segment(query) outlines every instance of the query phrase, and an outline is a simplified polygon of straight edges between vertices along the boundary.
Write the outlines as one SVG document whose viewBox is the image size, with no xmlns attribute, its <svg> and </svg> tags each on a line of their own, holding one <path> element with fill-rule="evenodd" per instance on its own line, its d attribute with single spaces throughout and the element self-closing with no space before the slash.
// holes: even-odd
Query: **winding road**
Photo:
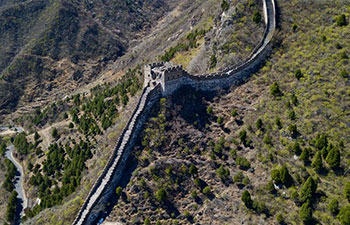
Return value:
<svg viewBox="0 0 350 225">
<path fill-rule="evenodd" d="M 25 191 L 23 187 L 24 179 L 24 173 L 23 168 L 13 155 L 14 150 L 14 146 L 15 145 L 11 144 L 7 147 L 7 150 L 5 154 L 5 157 L 11 161 L 15 166 L 17 170 L 15 181 L 14 186 L 15 184 L 15 189 L 18 194 L 18 198 L 20 199 L 22 207 L 21 206 L 22 211 L 20 213 L 20 217 L 24 216 L 24 209 L 28 207 L 28 200 L 26 196 Z M 6 135 L 20 133 L 24 132 L 23 128 L 19 127 L 15 127 L 11 128 L 7 127 L 1 127 L 0 130 L 0 134 L 1 136 Z"/>
</svg>

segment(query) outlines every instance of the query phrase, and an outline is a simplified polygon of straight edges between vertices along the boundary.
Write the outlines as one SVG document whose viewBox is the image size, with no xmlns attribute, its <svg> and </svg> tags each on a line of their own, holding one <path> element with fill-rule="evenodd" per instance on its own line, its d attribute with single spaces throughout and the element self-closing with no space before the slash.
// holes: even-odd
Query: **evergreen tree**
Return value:
<svg viewBox="0 0 350 225">
<path fill-rule="evenodd" d="M 300 156 L 300 161 L 301 159 L 304 163 L 308 163 L 309 161 L 310 154 L 311 150 L 308 148 L 304 148 L 302 151 L 301 155 Z"/>
<path fill-rule="evenodd" d="M 263 125 L 262 119 L 260 117 L 256 122 L 256 128 L 259 130 L 261 130 Z"/>
<path fill-rule="evenodd" d="M 328 209 L 332 215 L 336 216 L 339 212 L 339 203 L 337 199 L 332 199 L 334 200 L 331 200 L 328 206 Z"/>
<path fill-rule="evenodd" d="M 341 209 L 339 214 L 338 217 L 342 225 L 350 225 L 350 206 L 348 206 L 350 205 L 346 206 L 342 208 Z"/>
<path fill-rule="evenodd" d="M 163 202 L 165 201 L 167 197 L 167 193 L 165 189 L 164 188 L 160 188 L 156 193 L 156 198 L 159 202 Z"/>
<path fill-rule="evenodd" d="M 321 153 L 319 150 L 314 157 L 312 161 L 311 167 L 312 166 L 315 170 L 315 171 L 319 173 L 321 170 L 323 166 L 322 160 Z"/>
<path fill-rule="evenodd" d="M 341 160 L 340 156 L 340 152 L 338 148 L 333 148 L 328 154 L 326 158 L 326 161 L 328 165 L 329 165 L 331 169 L 335 169 L 339 168 L 340 164 L 340 160 Z"/>
<path fill-rule="evenodd" d="M 309 202 L 307 202 L 303 204 L 300 210 L 299 215 L 300 218 L 305 225 L 310 224 L 312 220 L 312 209 Z"/>
<path fill-rule="evenodd" d="M 284 165 L 283 165 L 280 171 L 281 181 L 286 187 L 290 187 L 291 186 L 293 182 L 293 178 L 292 177 L 289 173 L 288 168 Z"/>
<path fill-rule="evenodd" d="M 241 199 L 247 208 L 251 208 L 253 203 L 252 198 L 251 200 L 251 196 L 249 192 L 250 191 L 245 190 L 242 194 L 242 195 Z"/>
<path fill-rule="evenodd" d="M 317 188 L 317 181 L 316 181 L 310 176 L 306 181 L 302 187 L 299 194 L 300 198 L 300 200 L 304 203 L 308 201 L 312 201 L 312 200 Z"/>
<path fill-rule="evenodd" d="M 280 185 L 282 182 L 281 177 L 280 170 L 276 169 L 273 169 L 271 172 L 271 176 L 272 180 L 276 183 L 274 184 Z"/>
<path fill-rule="evenodd" d="M 347 24 L 346 18 L 345 14 L 341 14 L 343 15 L 339 15 L 336 20 L 337 27 L 338 26 L 346 26 Z"/>
<path fill-rule="evenodd" d="M 193 176 L 198 173 L 198 171 L 197 167 L 193 164 L 191 164 L 189 168 L 189 173 Z"/>
<path fill-rule="evenodd" d="M 270 88 L 270 94 L 274 96 L 275 97 L 281 96 L 282 94 L 281 90 L 280 90 L 279 86 L 275 81 L 275 84 L 274 82 Z"/>
<path fill-rule="evenodd" d="M 299 81 L 301 77 L 302 79 L 303 75 L 300 69 L 298 69 L 297 71 L 296 69 L 295 76 Z"/>
<path fill-rule="evenodd" d="M 345 184 L 344 191 L 344 195 L 346 199 L 350 202 L 350 182 L 348 182 Z"/>
</svg>

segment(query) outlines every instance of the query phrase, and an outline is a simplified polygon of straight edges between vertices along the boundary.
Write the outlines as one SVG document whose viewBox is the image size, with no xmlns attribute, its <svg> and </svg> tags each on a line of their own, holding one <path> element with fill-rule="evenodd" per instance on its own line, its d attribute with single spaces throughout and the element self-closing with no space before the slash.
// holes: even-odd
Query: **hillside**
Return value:
<svg viewBox="0 0 350 225">
<path fill-rule="evenodd" d="M 96 78 L 103 68 L 111 61 L 115 60 L 122 55 L 128 47 L 130 40 L 137 38 L 141 32 L 149 30 L 161 16 L 173 6 L 171 1 L 156 0 L 152 1 L 117 1 L 113 3 L 108 2 L 64 1 L 51 0 L 49 1 L 36 0 L 32 1 L 2 1 L 0 7 L 0 40 L 2 44 L 0 48 L 0 105 L 1 113 L 12 112 L 19 106 L 35 101 L 41 101 L 41 105 L 47 100 L 53 100 L 52 95 L 64 96 L 61 90 L 69 91 Z"/>
<path fill-rule="evenodd" d="M 244 85 L 232 88 L 229 92 L 201 93 L 186 88 L 178 91 L 174 96 L 161 100 L 147 124 L 131 159 L 129 165 L 138 165 L 130 173 L 129 182 L 121 184 L 118 201 L 107 221 L 131 224 L 196 224 L 349 224 L 349 163 L 349 88 L 348 83 L 349 63 L 347 38 L 349 34 L 349 8 L 346 3 L 294 1 L 278 1 L 280 16 L 280 30 L 276 39 L 274 52 L 264 67 Z M 346 15 L 346 23 L 339 23 L 342 14 Z"/>
<path fill-rule="evenodd" d="M 142 70 L 140 64 L 161 58 L 177 45 L 188 45 L 189 49 L 178 49 L 170 60 L 182 59 L 185 55 L 187 64 L 196 59 L 203 59 L 203 71 L 220 69 L 226 66 L 221 60 L 226 56 L 219 54 L 210 41 L 204 42 L 205 36 L 207 40 L 214 39 L 226 39 L 220 33 L 232 30 L 234 25 L 228 25 L 225 21 L 234 19 L 235 13 L 222 20 L 222 14 L 233 9 L 236 3 L 232 3 L 228 9 L 224 9 L 213 0 L 194 2 L 190 1 L 183 1 L 176 8 L 155 24 L 157 16 L 153 16 L 150 24 L 142 19 L 140 27 L 129 24 L 125 31 L 134 35 L 126 38 L 117 29 L 120 25 L 111 26 L 115 20 L 122 23 L 129 21 L 128 17 L 114 17 L 110 15 L 104 19 L 105 14 L 100 10 L 121 10 L 125 13 L 130 5 L 126 2 L 107 4 L 108 8 L 100 5 L 89 6 L 89 13 L 83 13 L 82 18 L 95 19 L 97 29 L 103 29 L 94 35 L 99 39 L 105 37 L 103 31 L 112 31 L 107 33 L 122 40 L 127 44 L 120 57 L 114 62 L 110 58 L 107 62 L 91 60 L 95 55 L 86 56 L 90 52 L 83 52 L 87 49 L 77 49 L 75 44 L 68 41 L 73 30 L 59 38 L 59 43 L 45 47 L 46 41 L 61 35 L 56 33 L 46 36 L 34 49 L 34 45 L 40 37 L 40 32 L 34 32 L 38 37 L 33 39 L 27 44 L 23 41 L 24 45 L 29 46 L 30 54 L 24 53 L 30 64 L 35 56 L 47 61 L 40 62 L 51 62 L 45 68 L 60 68 L 66 71 L 49 80 L 39 80 L 55 88 L 46 89 L 44 85 L 34 86 L 32 77 L 27 78 L 17 71 L 16 84 L 22 84 L 21 79 L 29 82 L 26 89 L 32 88 L 38 92 L 38 97 L 24 104 L 24 99 L 30 96 L 24 94 L 16 112 L 7 115 L 5 121 L 9 123 L 21 124 L 27 131 L 26 135 L 20 135 L 15 140 L 17 144 L 17 156 L 23 165 L 25 176 L 24 188 L 31 204 L 30 209 L 26 211 L 26 224 L 55 224 L 59 221 L 71 222 L 84 198 L 88 193 L 96 177 L 101 171 L 106 162 L 121 131 L 134 107 L 142 82 Z M 65 7 L 70 10 L 78 10 L 77 23 L 81 24 L 80 2 L 72 2 L 63 6 L 54 2 L 44 2 L 60 8 Z M 106 43 L 100 44 L 92 38 L 85 40 L 80 31 L 76 36 L 90 45 L 99 44 L 92 53 L 104 54 Z M 99 68 L 100 72 L 96 72 L 97 79 L 91 77 L 91 83 L 84 85 L 86 76 L 75 70 L 88 71 L 92 68 Z M 261 20 L 251 26 L 259 29 L 256 36 L 248 42 L 255 46 L 260 40 L 264 27 Z M 261 2 L 248 6 L 246 1 L 240 12 L 247 6 L 247 16 L 251 17 L 254 11 L 261 8 Z M 42 8 L 39 1 L 38 10 L 49 10 L 42 13 L 42 17 L 50 17 L 51 13 L 55 13 L 55 7 Z M 236 55 L 237 61 L 243 60 L 249 54 L 241 47 Z M 35 0 L 16 5 L 15 10 L 25 10 L 28 3 L 34 4 Z M 168 8 L 163 4 L 161 12 L 172 9 L 174 1 L 167 1 Z M 136 32 L 144 29 L 148 30 L 152 24 L 156 25 L 149 35 L 138 37 L 148 32 Z M 210 66 L 209 59 L 218 54 L 218 64 Z M 75 53 L 84 55 L 84 60 L 73 61 Z M 16 68 L 23 70 L 27 65 L 26 61 L 21 61 Z M 69 13 L 62 16 L 67 22 L 71 23 L 71 18 Z M 66 82 L 71 80 L 70 75 L 78 76 L 76 83 Z M 6 211 L 6 199 L 1 204 L 1 209 Z M 139 11 L 130 9 L 130 16 Z M 12 91 L 16 90 L 6 83 L 6 87 Z M 143 5 L 145 12 L 152 6 Z M 241 31 L 249 32 L 251 25 Z M 202 48 L 209 54 L 200 54 Z M 241 24 L 251 24 L 249 19 Z M 22 58 L 15 56 L 11 62 Z M 160 6 L 158 0 L 153 6 Z M 105 57 L 113 53 L 109 50 Z M 38 67 L 31 74 L 36 74 Z M 73 44 L 72 48 L 64 48 Z M 72 90 L 80 85 L 80 89 Z M 56 52 L 56 58 L 51 56 Z M 175 37 L 173 30 L 177 30 Z M 7 197 L 9 192 L 4 191 Z"/>
<path fill-rule="evenodd" d="M 107 222 L 131 224 L 350 224 L 349 205 L 350 198 L 349 87 L 349 58 L 350 8 L 345 1 L 320 1 L 278 0 L 278 31 L 273 40 L 274 48 L 262 68 L 243 84 L 226 90 L 218 89 L 211 92 L 200 92 L 186 86 L 156 103 L 137 140 L 120 183 L 106 206 Z M 244 61 L 261 40 L 265 27 L 262 16 L 262 0 L 202 1 L 185 0 L 127 1 L 0 1 L 1 25 L 0 39 L 8 44 L 0 46 L 1 90 L 4 96 L 1 108 L 9 113 L 17 107 L 17 112 L 6 116 L 5 123 L 21 125 L 27 132 L 14 138 L 17 156 L 24 168 L 26 193 L 33 203 L 23 219 L 24 224 L 71 224 L 93 184 L 104 168 L 123 129 L 136 106 L 144 78 L 143 65 L 160 60 L 181 64 L 191 73 L 198 74 L 217 71 Z M 2 170 L 0 208 L 5 213 L 10 191 L 3 187 L 6 174 Z M 10 167 L 1 159 L 0 168 Z"/>
</svg>

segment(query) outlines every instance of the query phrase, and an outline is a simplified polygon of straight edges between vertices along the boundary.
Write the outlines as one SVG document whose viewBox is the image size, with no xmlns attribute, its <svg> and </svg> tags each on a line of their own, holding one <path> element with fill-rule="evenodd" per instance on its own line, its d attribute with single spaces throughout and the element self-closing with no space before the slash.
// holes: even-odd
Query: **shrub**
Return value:
<svg viewBox="0 0 350 225">
<path fill-rule="evenodd" d="M 312 209 L 310 205 L 310 203 L 306 202 L 308 203 L 304 203 L 301 208 L 299 214 L 299 216 L 301 220 L 304 224 L 310 224 L 312 220 Z"/>
<path fill-rule="evenodd" d="M 263 139 L 263 143 L 268 144 L 266 145 L 271 145 L 272 144 L 272 140 L 271 136 L 267 133 L 267 135 L 266 133 Z"/>
<path fill-rule="evenodd" d="M 346 70 L 344 69 L 340 72 L 340 76 L 344 78 L 348 77 L 348 74 Z"/>
<path fill-rule="evenodd" d="M 346 16 L 343 14 L 341 15 L 340 15 L 336 18 L 336 22 L 337 26 L 346 26 L 347 24 L 346 20 Z"/>
<path fill-rule="evenodd" d="M 150 219 L 147 217 L 144 222 L 144 225 L 151 225 Z"/>
<path fill-rule="evenodd" d="M 213 110 L 212 106 L 208 106 L 207 108 L 207 112 L 210 116 L 211 114 L 212 116 Z"/>
<path fill-rule="evenodd" d="M 285 223 L 284 220 L 283 215 L 280 213 L 279 213 L 276 218 L 276 221 L 280 224 L 284 224 Z"/>
<path fill-rule="evenodd" d="M 297 71 L 296 69 L 295 76 L 299 81 L 301 77 L 302 79 L 303 75 L 300 69 L 298 69 Z"/>
<path fill-rule="evenodd" d="M 274 191 L 276 191 L 273 183 L 272 180 L 268 182 L 266 186 L 266 191 L 272 194 L 276 192 Z"/>
<path fill-rule="evenodd" d="M 280 129 L 284 126 L 282 126 L 282 123 L 280 119 L 281 118 L 276 118 L 275 121 L 275 123 L 278 129 Z"/>
<path fill-rule="evenodd" d="M 227 11 L 229 8 L 229 3 L 225 0 L 223 0 L 221 4 L 221 7 L 223 11 Z"/>
<path fill-rule="evenodd" d="M 258 201 L 253 201 L 253 207 L 257 213 L 268 213 L 268 210 L 264 202 Z"/>
<path fill-rule="evenodd" d="M 294 137 L 295 136 L 298 134 L 297 126 L 294 124 L 292 124 L 288 126 L 288 130 L 290 133 L 290 135 Z"/>
<path fill-rule="evenodd" d="M 195 190 L 191 192 L 191 197 L 194 199 L 196 199 L 198 196 L 196 191 Z"/>
<path fill-rule="evenodd" d="M 217 121 L 218 125 L 222 125 L 223 123 L 223 119 L 220 115 L 217 119 Z"/>
<path fill-rule="evenodd" d="M 281 176 L 280 174 L 280 170 L 276 169 L 273 169 L 271 172 L 271 179 L 278 185 L 282 184 Z"/>
<path fill-rule="evenodd" d="M 37 141 L 40 139 L 40 134 L 39 136 L 38 132 L 35 132 L 34 136 L 34 140 Z"/>
<path fill-rule="evenodd" d="M 250 181 L 248 177 L 247 176 L 243 178 L 242 184 L 246 186 L 251 183 L 250 182 Z"/>
<path fill-rule="evenodd" d="M 122 192 L 122 187 L 118 186 L 116 189 L 116 194 L 117 196 L 121 196 Z"/>
<path fill-rule="evenodd" d="M 290 111 L 288 115 L 290 120 L 295 120 L 296 119 L 296 115 L 294 110 Z"/>
<path fill-rule="evenodd" d="M 197 167 L 193 164 L 191 164 L 189 168 L 189 172 L 192 176 L 198 173 L 198 171 Z"/>
<path fill-rule="evenodd" d="M 231 116 L 234 117 L 238 115 L 238 113 L 236 109 L 235 108 L 233 111 L 232 109 Z"/>
<path fill-rule="evenodd" d="M 225 180 L 229 177 L 230 173 L 229 169 L 224 167 L 222 164 L 216 171 L 216 174 L 223 180 Z"/>
<path fill-rule="evenodd" d="M 250 162 L 245 158 L 243 157 L 237 157 L 236 162 L 237 165 L 242 169 L 249 169 L 251 166 Z"/>
<path fill-rule="evenodd" d="M 159 202 L 163 202 L 165 201 L 167 197 L 167 193 L 165 189 L 164 188 L 160 188 L 156 193 L 156 198 Z"/>
<path fill-rule="evenodd" d="M 203 190 L 203 194 L 207 195 L 207 196 L 211 194 L 211 190 L 209 186 L 206 186 Z"/>
<path fill-rule="evenodd" d="M 270 94 L 275 97 L 281 96 L 282 94 L 281 90 L 280 89 L 278 84 L 276 83 L 278 82 L 276 82 L 272 84 L 270 88 Z"/>
<path fill-rule="evenodd" d="M 300 161 L 301 159 L 304 163 L 308 163 L 309 161 L 310 153 L 310 149 L 308 148 L 304 148 L 302 151 L 301 155 L 300 156 Z"/>
<path fill-rule="evenodd" d="M 237 156 L 237 150 L 233 149 L 230 150 L 230 155 L 232 158 L 236 158 Z"/>
<path fill-rule="evenodd" d="M 302 151 L 300 145 L 298 141 L 295 141 L 293 145 L 292 146 L 292 150 L 294 154 L 299 155 L 301 152 Z"/>
<path fill-rule="evenodd" d="M 297 32 L 296 31 L 298 27 L 296 24 L 293 24 L 292 28 L 293 32 Z"/>
<path fill-rule="evenodd" d="M 256 122 L 256 128 L 260 130 L 261 128 L 262 130 L 263 123 L 261 118 L 259 118 Z"/>
<path fill-rule="evenodd" d="M 252 204 L 253 202 L 251 198 L 251 196 L 249 192 L 250 191 L 245 190 L 242 194 L 242 195 L 241 199 L 247 208 L 252 208 Z"/>
<path fill-rule="evenodd" d="M 241 183 L 243 181 L 244 177 L 243 173 L 240 171 L 234 176 L 233 180 L 235 184 L 236 183 Z"/>
<path fill-rule="evenodd" d="M 210 68 L 215 68 L 217 64 L 217 59 L 215 55 L 213 55 L 210 57 L 210 61 L 209 64 Z"/>
<path fill-rule="evenodd" d="M 336 216 L 339 212 L 339 203 L 337 199 L 333 199 L 333 201 L 332 199 L 328 205 L 328 209 L 332 215 Z"/>
<path fill-rule="evenodd" d="M 260 23 L 262 17 L 261 16 L 260 12 L 256 11 L 255 11 L 253 15 L 253 21 L 256 23 Z"/>
<path fill-rule="evenodd" d="M 59 137 L 57 130 L 57 129 L 58 128 L 54 127 L 51 134 L 54 139 L 58 139 Z"/>
<path fill-rule="evenodd" d="M 350 182 L 348 182 L 345 184 L 344 191 L 344 195 L 346 199 L 350 202 Z"/>
<path fill-rule="evenodd" d="M 244 143 L 242 144 L 246 143 L 247 136 L 247 132 L 245 130 L 241 130 L 243 131 L 240 131 L 239 136 L 241 143 Z"/>
<path fill-rule="evenodd" d="M 339 219 L 342 225 L 350 225 L 350 206 L 344 206 L 346 207 L 342 207 L 338 216 Z"/>
</svg>

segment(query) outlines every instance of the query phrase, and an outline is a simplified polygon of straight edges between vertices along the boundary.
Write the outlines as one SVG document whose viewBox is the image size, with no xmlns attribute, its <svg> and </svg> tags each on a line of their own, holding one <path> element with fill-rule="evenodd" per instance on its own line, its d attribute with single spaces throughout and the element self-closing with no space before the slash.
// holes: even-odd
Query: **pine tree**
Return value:
<svg viewBox="0 0 350 225">
<path fill-rule="evenodd" d="M 304 184 L 301 189 L 299 194 L 300 198 L 301 201 L 305 203 L 305 202 L 310 201 L 312 200 L 317 188 L 317 181 L 316 181 L 310 176 Z"/>
<path fill-rule="evenodd" d="M 309 202 L 307 202 L 303 204 L 300 210 L 299 215 L 300 218 L 304 224 L 310 224 L 312 220 L 312 209 Z"/>
<path fill-rule="evenodd" d="M 332 199 L 334 200 L 331 200 L 328 206 L 328 209 L 332 215 L 336 216 L 339 212 L 339 203 L 337 199 Z"/>
<path fill-rule="evenodd" d="M 287 187 L 290 187 L 293 182 L 293 178 L 292 177 L 289 173 L 288 168 L 284 165 L 283 165 L 280 171 L 281 180 L 283 184 Z"/>
<path fill-rule="evenodd" d="M 347 182 L 345 185 L 344 190 L 344 194 L 347 200 L 350 202 L 350 182 Z"/>
<path fill-rule="evenodd" d="M 321 153 L 319 150 L 314 157 L 312 161 L 311 167 L 312 166 L 315 170 L 315 171 L 319 173 L 321 170 L 323 166 L 322 160 Z"/>
<path fill-rule="evenodd" d="M 253 200 L 252 202 L 251 196 L 249 192 L 250 191 L 245 190 L 242 194 L 242 195 L 241 199 L 247 208 L 251 208 L 252 206 Z"/>
<path fill-rule="evenodd" d="M 304 148 L 302 151 L 301 155 L 300 156 L 300 161 L 301 159 L 304 163 L 308 163 L 309 161 L 310 153 L 310 149 L 308 148 Z"/>
<path fill-rule="evenodd" d="M 339 214 L 338 217 L 342 225 L 350 225 L 350 205 L 349 205 L 347 206 L 346 206 L 342 208 L 341 209 Z"/>
<path fill-rule="evenodd" d="M 340 152 L 338 148 L 333 148 L 328 154 L 326 158 L 326 161 L 328 165 L 329 165 L 331 169 L 335 169 L 339 168 L 340 164 L 340 160 L 341 160 L 340 156 Z"/>
</svg>

